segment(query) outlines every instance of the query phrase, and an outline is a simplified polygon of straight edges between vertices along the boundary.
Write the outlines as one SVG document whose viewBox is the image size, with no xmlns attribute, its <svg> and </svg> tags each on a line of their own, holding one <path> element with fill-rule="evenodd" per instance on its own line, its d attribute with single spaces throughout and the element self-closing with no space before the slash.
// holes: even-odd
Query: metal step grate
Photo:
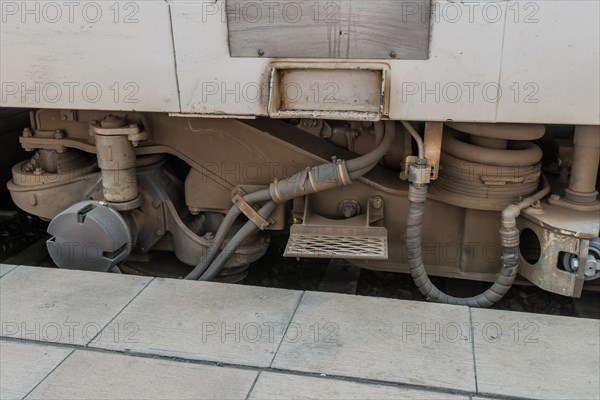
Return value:
<svg viewBox="0 0 600 400">
<path fill-rule="evenodd" d="M 291 230 L 290 237 L 285 250 L 284 256 L 289 257 L 316 258 L 372 259 L 388 259 L 388 251 L 387 230 L 382 227 L 350 227 L 314 226 L 294 225 Z"/>
</svg>

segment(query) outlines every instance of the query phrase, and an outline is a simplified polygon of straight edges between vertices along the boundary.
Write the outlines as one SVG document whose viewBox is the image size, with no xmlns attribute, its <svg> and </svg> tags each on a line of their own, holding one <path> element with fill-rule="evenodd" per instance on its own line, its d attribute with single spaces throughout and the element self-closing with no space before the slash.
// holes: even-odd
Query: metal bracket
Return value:
<svg viewBox="0 0 600 400">
<path fill-rule="evenodd" d="M 142 131 L 137 124 L 130 124 L 122 127 L 112 128 L 103 128 L 98 121 L 91 121 L 89 125 L 91 133 L 98 135 L 107 136 L 127 136 L 127 139 L 131 142 L 134 147 L 138 146 L 139 142 L 147 140 L 150 137 L 146 131 Z"/>
<path fill-rule="evenodd" d="M 256 225 L 259 229 L 263 230 L 267 229 L 270 224 L 270 222 L 265 219 L 250 205 L 243 199 L 242 195 L 238 193 L 233 197 L 232 201 L 245 216 Z"/>
<path fill-rule="evenodd" d="M 443 122 L 426 122 L 425 127 L 424 143 L 425 149 L 425 157 L 429 166 L 431 167 L 431 180 L 438 180 L 443 134 L 443 129 L 444 125 Z"/>
<path fill-rule="evenodd" d="M 539 208 L 529 208 L 523 211 L 517 221 L 517 226 L 522 233 L 526 229 L 533 231 L 538 239 L 540 248 L 540 258 L 534 263 L 530 263 L 521 256 L 519 273 L 537 286 L 547 291 L 571 297 L 580 297 L 585 280 L 585 268 L 581 268 L 575 273 L 564 270 L 559 267 L 561 252 L 574 254 L 578 256 L 580 260 L 588 260 L 589 242 L 598 236 L 599 222 L 593 213 L 570 210 L 542 202 Z"/>
<path fill-rule="evenodd" d="M 284 253 L 284 257 L 321 258 L 356 259 L 371 260 L 388 260 L 388 230 L 383 226 L 384 210 L 384 199 L 378 195 L 369 198 L 365 213 L 347 219 L 339 220 L 329 219 L 320 215 L 313 213 L 310 206 L 310 196 L 306 196 L 304 203 L 304 211 L 302 222 L 294 225 L 290 228 L 290 236 Z"/>
<path fill-rule="evenodd" d="M 412 179 L 416 179 L 421 183 L 429 183 L 434 180 L 437 180 L 439 176 L 441 151 L 443 134 L 443 123 L 439 122 L 427 122 L 425 126 L 425 135 L 424 139 L 425 155 L 427 162 L 427 169 L 422 169 L 419 171 L 412 166 L 419 160 L 417 156 L 410 155 L 405 159 L 404 168 L 400 175 L 401 180 L 409 180 L 414 183 Z M 423 173 L 428 173 L 428 176 L 424 176 Z"/>
</svg>

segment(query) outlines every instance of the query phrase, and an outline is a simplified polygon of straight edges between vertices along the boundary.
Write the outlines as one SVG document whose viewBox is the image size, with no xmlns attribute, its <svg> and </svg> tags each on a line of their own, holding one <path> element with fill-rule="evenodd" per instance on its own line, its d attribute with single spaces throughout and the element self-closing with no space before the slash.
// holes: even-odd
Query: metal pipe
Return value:
<svg viewBox="0 0 600 400">
<path fill-rule="evenodd" d="M 545 197 L 550 194 L 551 188 L 546 176 L 542 174 L 543 187 L 540 191 L 533 195 L 528 197 L 520 202 L 516 204 L 512 204 L 503 210 L 502 215 L 502 223 L 503 227 L 507 228 L 516 226 L 516 219 L 520 214 L 521 211 L 531 206 Z"/>
<path fill-rule="evenodd" d="M 600 161 L 600 126 L 577 126 L 575 131 L 573 160 L 569 185 L 565 192 L 566 199 L 572 202 L 586 204 L 595 203 L 597 199 L 596 183 Z"/>
<path fill-rule="evenodd" d="M 403 126 L 406 128 L 409 133 L 413 138 L 417 144 L 418 148 L 418 158 L 423 159 L 425 156 L 424 146 L 424 142 L 420 135 L 418 133 L 410 123 L 406 121 L 402 121 Z"/>
</svg>

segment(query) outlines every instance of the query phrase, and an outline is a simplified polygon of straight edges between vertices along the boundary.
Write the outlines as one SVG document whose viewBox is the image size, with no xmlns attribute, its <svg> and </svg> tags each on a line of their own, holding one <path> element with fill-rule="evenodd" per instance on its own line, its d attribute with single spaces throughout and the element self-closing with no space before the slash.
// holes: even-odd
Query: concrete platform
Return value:
<svg viewBox="0 0 600 400">
<path fill-rule="evenodd" d="M 0 277 L 4 276 L 6 274 L 16 268 L 16 265 L 2 264 L 0 264 Z"/>
<path fill-rule="evenodd" d="M 498 398 L 600 399 L 600 320 L 581 319 L 517 313 L 386 299 L 209 283 L 27 267 L 0 265 L 0 398 L 135 399 L 143 398 L 312 399 L 443 399 Z"/>
</svg>

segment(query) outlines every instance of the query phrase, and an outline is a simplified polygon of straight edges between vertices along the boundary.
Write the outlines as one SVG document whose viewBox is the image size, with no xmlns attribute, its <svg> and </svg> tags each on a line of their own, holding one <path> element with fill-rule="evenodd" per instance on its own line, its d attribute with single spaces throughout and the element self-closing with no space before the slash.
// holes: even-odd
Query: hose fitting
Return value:
<svg viewBox="0 0 600 400">
<path fill-rule="evenodd" d="M 338 187 L 349 185 L 352 181 L 349 175 L 345 160 L 335 160 L 334 162 L 309 168 L 283 180 L 272 183 L 269 190 L 272 198 L 276 203 L 281 204 L 293 199 Z"/>
</svg>

